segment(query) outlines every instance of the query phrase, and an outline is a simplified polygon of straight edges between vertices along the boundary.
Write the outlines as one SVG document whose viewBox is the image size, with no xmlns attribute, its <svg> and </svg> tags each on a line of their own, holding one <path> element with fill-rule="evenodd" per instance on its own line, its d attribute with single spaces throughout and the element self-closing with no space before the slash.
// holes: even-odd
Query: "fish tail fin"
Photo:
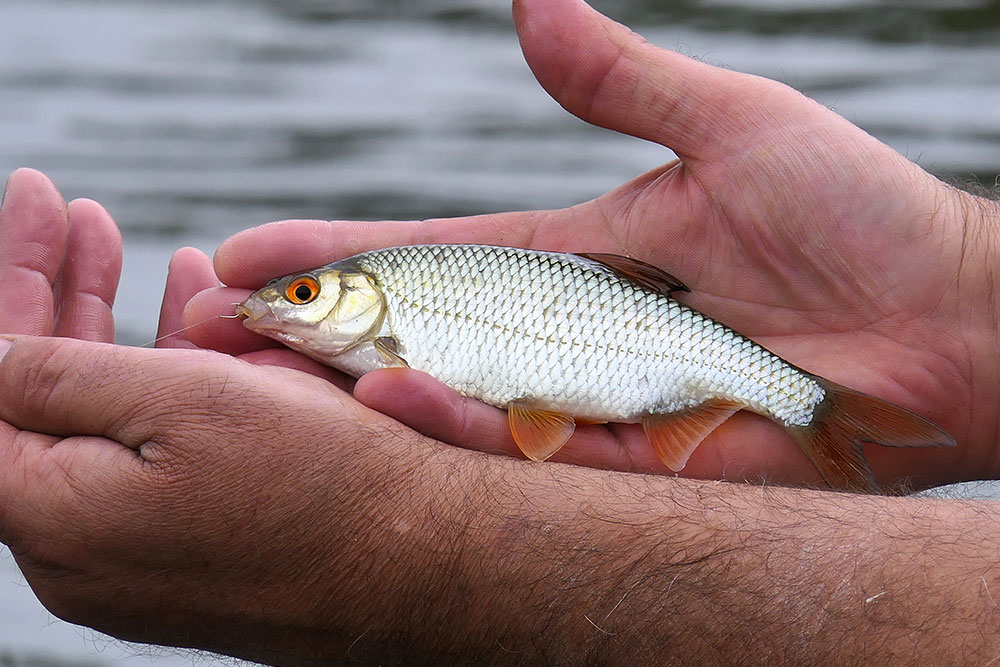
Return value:
<svg viewBox="0 0 1000 667">
<path fill-rule="evenodd" d="M 866 442 L 895 447 L 943 447 L 956 445 L 952 436 L 934 423 L 900 406 L 828 381 L 823 381 L 826 397 L 817 407 L 815 416 L 809 425 L 785 427 L 788 433 L 821 474 L 830 487 L 837 490 L 868 493 L 881 493 L 880 487 L 864 455 L 862 443 Z"/>
</svg>

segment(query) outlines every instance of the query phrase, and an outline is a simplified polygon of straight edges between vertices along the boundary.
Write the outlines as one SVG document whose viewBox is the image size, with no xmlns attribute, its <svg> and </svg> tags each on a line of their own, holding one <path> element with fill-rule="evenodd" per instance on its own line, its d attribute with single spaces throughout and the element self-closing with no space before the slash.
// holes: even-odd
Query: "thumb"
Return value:
<svg viewBox="0 0 1000 667">
<path fill-rule="evenodd" d="M 186 415 L 177 414 L 177 405 L 189 406 L 191 413 L 223 412 L 217 399 L 227 385 L 236 385 L 251 366 L 216 353 L 198 350 L 154 350 L 88 342 L 74 339 L 21 337 L 13 340 L 0 361 L 0 420 L 22 430 L 56 436 L 90 435 L 110 438 L 130 448 L 137 449 L 169 428 L 182 426 Z"/>
<path fill-rule="evenodd" d="M 714 159 L 748 146 L 741 138 L 760 127 L 762 109 L 801 105 L 807 98 L 777 82 L 714 67 L 652 45 L 626 27 L 609 19 L 579 0 L 514 0 L 514 18 L 524 56 L 540 84 L 567 110 L 590 123 L 659 143 L 674 150 L 683 159 Z M 760 99 L 775 96 L 774 102 Z"/>
</svg>

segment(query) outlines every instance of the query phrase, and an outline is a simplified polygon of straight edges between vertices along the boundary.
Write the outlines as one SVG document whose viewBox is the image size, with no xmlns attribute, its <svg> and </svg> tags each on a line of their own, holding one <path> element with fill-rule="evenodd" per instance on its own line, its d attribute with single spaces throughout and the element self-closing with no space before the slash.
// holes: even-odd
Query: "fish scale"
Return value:
<svg viewBox="0 0 1000 667">
<path fill-rule="evenodd" d="M 739 408 L 765 415 L 783 427 L 833 489 L 874 492 L 880 489 L 863 453 L 862 442 L 914 447 L 951 446 L 955 440 L 938 426 L 909 410 L 839 385 L 794 366 L 731 329 L 670 297 L 672 292 L 687 288 L 659 269 L 627 258 L 604 254 L 573 255 L 503 247 L 468 245 L 427 245 L 377 249 L 306 272 L 274 280 L 236 307 L 247 328 L 271 337 L 322 362 L 356 376 L 381 368 L 407 366 L 426 372 L 462 394 L 507 409 L 512 438 L 530 459 L 545 460 L 570 439 L 577 421 L 640 423 L 659 459 L 670 469 L 680 471 L 697 445 Z"/>
<path fill-rule="evenodd" d="M 716 398 L 733 399 L 784 424 L 806 425 L 825 392 L 811 377 L 729 329 L 667 296 L 630 285 L 600 264 L 572 255 L 483 246 L 440 245 L 394 248 L 365 253 L 352 259 L 359 268 L 375 277 L 387 300 L 389 329 L 409 365 L 429 373 L 464 394 L 500 406 L 526 398 L 547 409 L 568 409 L 578 416 L 596 420 L 636 422 L 642 415 L 676 411 Z"/>
</svg>

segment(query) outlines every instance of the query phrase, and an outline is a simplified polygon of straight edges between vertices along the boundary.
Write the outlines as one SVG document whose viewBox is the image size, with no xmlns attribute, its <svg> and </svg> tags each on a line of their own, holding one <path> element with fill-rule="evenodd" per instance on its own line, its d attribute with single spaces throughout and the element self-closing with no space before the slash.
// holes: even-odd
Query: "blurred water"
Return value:
<svg viewBox="0 0 1000 667">
<path fill-rule="evenodd" d="M 221 239 L 239 229 L 280 218 L 415 218 L 570 205 L 598 195 L 672 157 L 666 149 L 587 126 L 566 114 L 537 86 L 521 57 L 503 0 L 271 0 L 267 1 L 75 0 L 0 0 L 0 174 L 26 164 L 48 171 L 68 197 L 89 196 L 106 204 L 125 232 L 126 268 L 116 312 L 123 342 L 151 340 L 169 252 L 189 244 L 211 251 Z M 654 43 L 736 69 L 780 79 L 822 101 L 935 173 L 995 182 L 1000 166 L 1000 3 L 968 0 L 687 0 L 608 0 L 595 5 L 636 28 Z M 53 620 L 38 606 L 6 551 L 0 551 L 0 664 L 35 664 L 34 658 L 80 664 L 111 664 L 130 652 L 92 633 Z M 161 662 L 186 665 L 206 659 L 172 655 Z M 151 658 L 140 654 L 124 664 L 147 664 Z"/>
</svg>

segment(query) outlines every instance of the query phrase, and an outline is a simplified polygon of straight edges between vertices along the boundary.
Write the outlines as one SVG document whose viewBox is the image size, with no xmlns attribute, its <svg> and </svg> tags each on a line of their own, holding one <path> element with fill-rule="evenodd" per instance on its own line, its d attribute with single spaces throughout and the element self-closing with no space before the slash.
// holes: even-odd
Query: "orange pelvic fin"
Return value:
<svg viewBox="0 0 1000 667">
<path fill-rule="evenodd" d="M 534 461 L 544 461 L 557 452 L 572 435 L 575 429 L 575 422 L 573 417 L 562 413 L 532 408 L 528 402 L 516 401 L 508 405 L 508 419 L 511 432 L 516 443 L 525 456 Z"/>
<path fill-rule="evenodd" d="M 658 457 L 667 467 L 676 472 L 682 470 L 693 452 L 706 436 L 742 407 L 738 404 L 721 401 L 713 401 L 673 413 L 649 415 L 642 419 L 643 428 Z"/>
<path fill-rule="evenodd" d="M 952 436 L 934 423 L 906 409 L 891 403 L 828 381 L 823 381 L 826 396 L 817 408 L 817 413 L 810 425 L 802 427 L 785 427 L 788 433 L 821 474 L 830 487 L 837 490 L 880 494 L 880 487 L 863 454 L 863 442 L 900 447 L 943 447 L 956 445 Z"/>
</svg>

